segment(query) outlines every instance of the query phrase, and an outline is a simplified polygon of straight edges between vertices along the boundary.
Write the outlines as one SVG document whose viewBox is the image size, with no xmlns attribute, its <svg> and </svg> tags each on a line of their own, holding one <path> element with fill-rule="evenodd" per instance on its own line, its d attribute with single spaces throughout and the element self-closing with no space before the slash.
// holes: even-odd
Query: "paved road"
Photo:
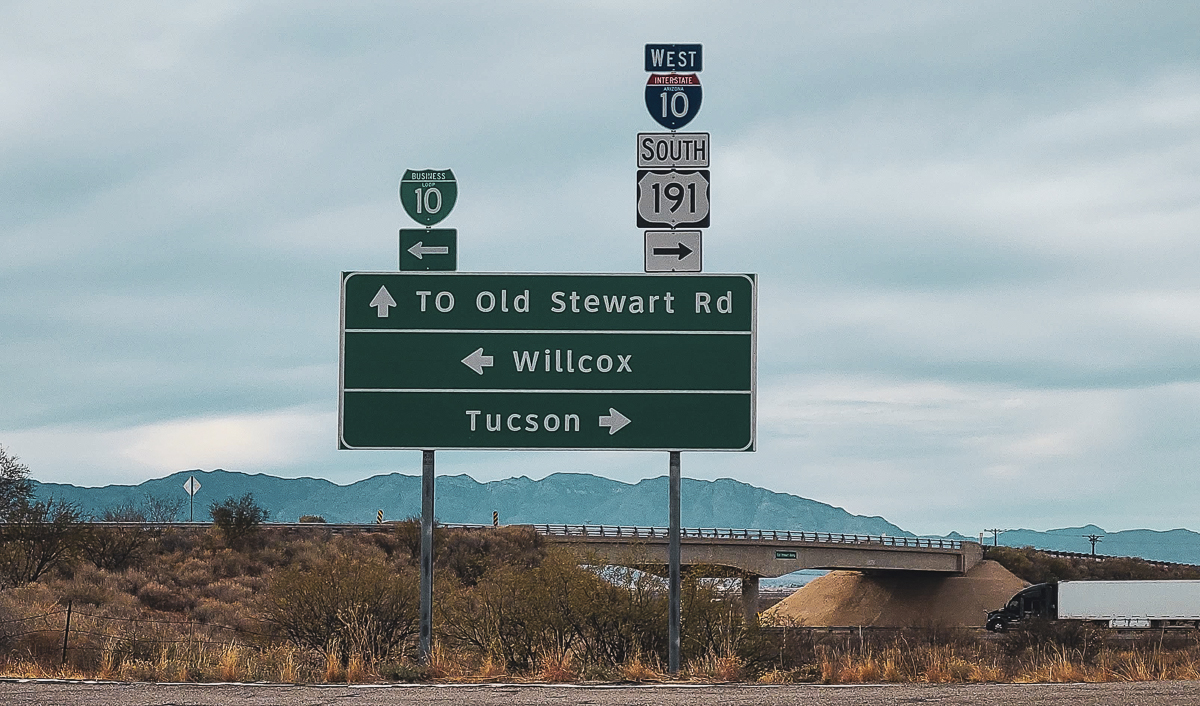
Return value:
<svg viewBox="0 0 1200 706">
<path fill-rule="evenodd" d="M 799 705 L 830 706 L 895 706 L 915 704 L 989 706 L 1040 706 L 1050 704 L 1076 706 L 1200 706 L 1200 682 L 1167 682 L 1043 685 L 980 684 L 976 685 L 760 686 L 613 686 L 591 687 L 490 685 L 482 686 L 407 686 L 355 687 L 333 686 L 103 684 L 26 682 L 0 681 L 0 702 L 6 706 L 306 706 L 395 706 L 412 704 L 458 706 L 555 706 L 580 704 L 591 706 L 786 706 Z"/>
</svg>

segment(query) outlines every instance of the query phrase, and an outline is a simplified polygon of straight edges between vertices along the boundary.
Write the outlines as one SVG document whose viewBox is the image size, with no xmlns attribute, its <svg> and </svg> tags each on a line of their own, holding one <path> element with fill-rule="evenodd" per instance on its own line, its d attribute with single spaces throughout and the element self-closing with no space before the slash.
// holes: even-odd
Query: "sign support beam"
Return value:
<svg viewBox="0 0 1200 706">
<path fill-rule="evenodd" d="M 432 605 L 434 490 L 435 467 L 433 450 L 422 450 L 422 496 L 419 619 L 419 659 L 421 663 L 428 664 L 432 655 Z"/>
<path fill-rule="evenodd" d="M 681 559 L 680 514 L 681 451 L 670 451 L 669 470 L 669 615 L 669 673 L 676 674 L 680 671 L 681 653 Z"/>
</svg>

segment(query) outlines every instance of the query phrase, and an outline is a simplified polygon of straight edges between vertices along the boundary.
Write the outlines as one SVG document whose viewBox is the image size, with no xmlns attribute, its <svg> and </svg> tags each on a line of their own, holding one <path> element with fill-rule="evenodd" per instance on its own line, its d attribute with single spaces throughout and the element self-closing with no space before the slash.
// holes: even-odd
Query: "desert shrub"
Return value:
<svg viewBox="0 0 1200 706">
<path fill-rule="evenodd" d="M 59 582 L 55 586 L 63 603 L 70 601 L 76 604 L 87 604 L 98 606 L 112 602 L 119 590 L 117 581 L 114 576 L 88 565 L 84 565 L 74 573 L 71 579 Z"/>
<path fill-rule="evenodd" d="M 53 499 L 22 504 L 9 513 L 7 522 L 0 524 L 0 587 L 15 587 L 35 581 L 51 570 L 68 567 L 84 547 L 86 529 L 77 505 Z"/>
<path fill-rule="evenodd" d="M 429 670 L 426 666 L 406 661 L 399 662 L 388 662 L 378 665 L 377 670 L 380 676 L 386 680 L 396 682 L 415 682 L 424 681 L 429 678 Z"/>
<path fill-rule="evenodd" d="M 83 554 L 95 567 L 111 571 L 122 571 L 128 568 L 140 566 L 146 561 L 153 538 L 153 532 L 145 527 L 91 527 L 83 536 Z"/>
<path fill-rule="evenodd" d="M 271 575 L 262 602 L 263 617 L 296 646 L 316 649 L 339 658 L 343 667 L 347 664 L 351 653 L 358 653 L 376 660 L 402 656 L 417 633 L 418 607 L 418 582 L 416 573 L 408 568 L 402 569 L 377 558 L 363 559 L 338 555 L 331 552 L 322 560 L 307 568 L 284 568 Z"/>
<path fill-rule="evenodd" d="M 448 569 L 462 583 L 469 586 L 477 582 L 490 568 L 502 566 L 527 569 L 537 567 L 546 555 L 545 540 L 530 527 L 511 526 L 502 528 L 474 529 L 456 529 L 439 533 L 435 541 L 436 559 L 439 568 Z M 419 561 L 419 543 L 416 555 Z"/>
<path fill-rule="evenodd" d="M 443 590 L 440 606 L 441 633 L 451 644 L 475 650 L 482 658 L 501 663 L 512 673 L 559 664 L 570 655 L 579 661 L 570 668 L 585 673 L 603 671 L 636 659 L 665 660 L 667 648 L 667 602 L 664 581 L 643 572 L 612 567 L 593 569 L 579 566 L 575 557 L 564 550 L 550 550 L 535 567 L 505 564 L 489 567 L 472 586 L 461 582 L 455 588 Z M 707 650 L 706 638 L 722 646 L 721 658 L 728 656 L 740 621 L 737 608 L 725 601 L 711 582 L 691 581 L 684 592 L 684 625 L 683 644 L 702 652 Z"/>
<path fill-rule="evenodd" d="M 737 653 L 744 661 L 748 673 L 758 675 L 764 674 L 772 670 L 785 673 L 790 673 L 816 663 L 816 643 L 812 631 L 799 626 L 763 627 L 751 624 L 742 635 L 737 646 Z M 787 680 L 796 680 L 793 676 Z"/>
<path fill-rule="evenodd" d="M 210 561 L 199 556 L 190 556 L 171 566 L 167 573 L 169 577 L 161 575 L 160 580 L 171 580 L 178 585 L 184 587 L 191 587 L 205 585 L 217 580 Z"/>
<path fill-rule="evenodd" d="M 234 578 L 244 576 L 261 576 L 266 572 L 267 568 L 265 564 L 259 560 L 258 556 L 246 552 L 225 548 L 213 552 L 207 557 L 211 573 L 214 578 L 221 579 Z"/>
<path fill-rule="evenodd" d="M 544 562 L 536 568 L 526 570 L 504 565 L 490 569 L 473 585 L 460 585 L 442 602 L 442 632 L 455 643 L 473 648 L 486 656 L 503 662 L 509 670 L 530 670 L 539 655 L 563 653 L 575 643 L 583 617 L 580 613 L 582 593 L 596 583 L 595 577 L 570 563 L 556 560 Z"/>
<path fill-rule="evenodd" d="M 238 603 L 248 601 L 254 593 L 249 587 L 237 580 L 227 578 L 198 588 L 197 594 L 202 597 L 209 598 L 224 603 Z"/>
<path fill-rule="evenodd" d="M 707 579 L 685 574 L 681 583 L 681 604 L 682 614 L 681 649 L 690 654 L 702 654 L 714 650 L 717 657 L 728 657 L 733 650 L 733 643 L 740 631 L 742 619 L 740 600 L 727 594 L 729 589 L 726 581 Z"/>
<path fill-rule="evenodd" d="M 6 521 L 21 508 L 31 504 L 33 495 L 33 487 L 29 477 L 30 469 L 4 447 L 0 445 L 0 521 Z"/>
<path fill-rule="evenodd" d="M 1087 654 L 1089 647 L 1095 647 L 1103 644 L 1105 634 L 1101 629 L 1082 621 L 1054 621 L 1042 619 L 1029 619 L 1005 633 L 999 641 L 1005 653 L 1011 656 L 1021 655 L 1041 648 L 1062 648 L 1075 650 L 1082 654 Z"/>
<path fill-rule="evenodd" d="M 237 627 L 243 622 L 243 617 L 237 605 L 220 601 L 212 598 L 200 597 L 191 613 L 191 618 L 198 622 L 213 625 Z"/>
<path fill-rule="evenodd" d="M 298 521 L 301 523 L 327 523 L 324 517 L 320 515 L 301 515 Z"/>
<path fill-rule="evenodd" d="M 985 558 L 997 561 L 1014 574 L 1031 583 L 1040 583 L 1075 580 L 1090 580 L 1200 579 L 1200 569 L 1186 566 L 1164 566 L 1156 565 L 1139 558 L 1123 557 L 1107 557 L 1096 559 L 1080 557 L 1062 557 L 1050 555 L 1030 547 L 1019 548 L 999 546 L 985 547 Z"/>
<path fill-rule="evenodd" d="M 215 525 L 228 546 L 236 548 L 245 548 L 257 537 L 261 525 L 269 519 L 270 512 L 255 502 L 252 494 L 248 493 L 237 499 L 231 497 L 219 502 L 213 502 L 210 506 L 209 511 Z"/>
<path fill-rule="evenodd" d="M 142 586 L 138 591 L 137 596 L 140 602 L 151 609 L 172 612 L 184 612 L 190 610 L 194 604 L 189 598 L 187 594 L 175 587 L 168 586 L 152 581 Z"/>
</svg>

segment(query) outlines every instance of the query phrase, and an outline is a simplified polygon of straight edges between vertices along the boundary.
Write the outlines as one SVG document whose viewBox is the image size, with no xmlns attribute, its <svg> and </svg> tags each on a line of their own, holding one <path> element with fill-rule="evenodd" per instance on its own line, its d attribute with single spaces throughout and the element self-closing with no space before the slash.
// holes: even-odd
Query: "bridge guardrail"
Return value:
<svg viewBox="0 0 1200 706">
<path fill-rule="evenodd" d="M 847 544 L 873 544 L 882 546 L 945 549 L 957 550 L 962 548 L 962 541 L 924 538 L 783 530 L 713 528 L 680 528 L 681 538 L 727 539 L 736 540 Z M 540 534 L 566 537 L 627 538 L 668 539 L 668 528 L 653 527 L 592 525 L 534 524 L 533 528 Z"/>
</svg>

